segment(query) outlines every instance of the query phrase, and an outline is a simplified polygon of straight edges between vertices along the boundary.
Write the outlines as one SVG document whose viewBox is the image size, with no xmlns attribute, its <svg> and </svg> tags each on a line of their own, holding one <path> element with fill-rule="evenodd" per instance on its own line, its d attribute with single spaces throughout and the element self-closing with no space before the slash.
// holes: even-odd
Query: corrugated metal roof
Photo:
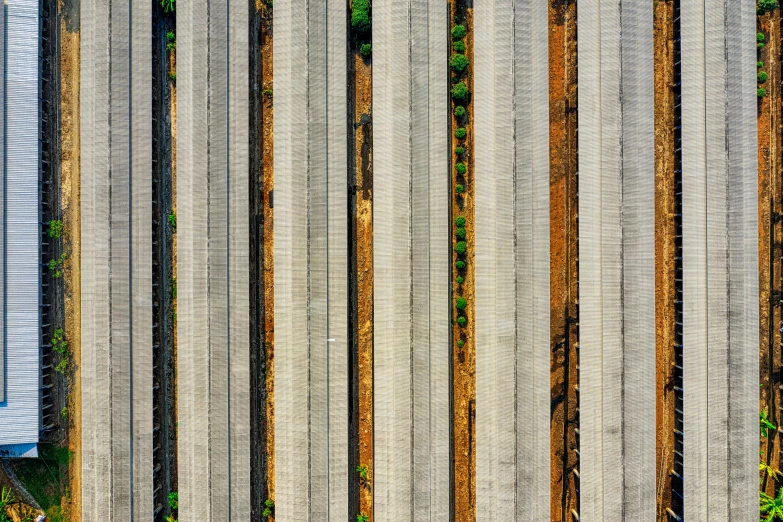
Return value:
<svg viewBox="0 0 783 522">
<path fill-rule="evenodd" d="M 5 401 L 0 404 L 0 446 L 37 443 L 39 432 L 40 358 L 40 276 L 39 127 L 39 17 L 37 0 L 6 0 L 4 22 L 4 69 L 3 116 L 4 179 L 3 236 L 4 319 L 2 335 L 4 340 L 5 360 Z"/>
</svg>

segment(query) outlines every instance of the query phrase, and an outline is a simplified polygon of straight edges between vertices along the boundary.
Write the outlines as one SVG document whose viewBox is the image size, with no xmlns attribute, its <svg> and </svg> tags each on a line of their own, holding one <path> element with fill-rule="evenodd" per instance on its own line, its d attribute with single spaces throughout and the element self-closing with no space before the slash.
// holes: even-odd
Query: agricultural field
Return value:
<svg viewBox="0 0 783 522">
<path fill-rule="evenodd" d="M 0 161 L 0 475 L 0 521 L 231 521 L 472 522 L 618 520 L 783 520 L 783 131 L 781 127 L 781 9 L 777 0 L 195 0 L 39 0 L 38 53 L 18 51 L 34 34 L 34 1 L 6 0 L 1 14 Z M 27 395 L 38 398 L 38 440 L 20 445 L 16 409 L 21 376 L 39 372 Z M 39 280 L 38 317 L 22 316 L 14 280 L 20 272 Z M 19 325 L 40 327 L 40 363 L 20 367 Z M 18 241 L 18 205 L 37 196 L 39 219 L 26 229 L 41 236 L 38 245 Z M 38 169 L 21 168 L 19 144 L 34 129 L 39 134 Z M 19 114 L 20 86 L 39 93 L 39 113 Z M 18 272 L 16 252 L 35 247 L 41 262 Z"/>
</svg>

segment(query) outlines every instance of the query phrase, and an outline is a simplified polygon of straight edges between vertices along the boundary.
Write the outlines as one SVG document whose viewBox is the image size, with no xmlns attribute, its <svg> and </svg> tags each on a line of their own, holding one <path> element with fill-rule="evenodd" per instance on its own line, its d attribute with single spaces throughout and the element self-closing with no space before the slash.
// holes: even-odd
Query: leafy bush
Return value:
<svg viewBox="0 0 783 522">
<path fill-rule="evenodd" d="M 457 162 L 455 166 L 456 172 L 461 175 L 463 175 L 467 172 L 467 168 L 465 164 L 461 162 Z"/>
<path fill-rule="evenodd" d="M 163 8 L 165 13 L 172 13 L 176 10 L 175 9 L 176 0 L 161 0 L 161 5 Z"/>
<path fill-rule="evenodd" d="M 457 318 L 457 322 L 459 325 L 459 326 L 463 327 L 466 325 L 467 321 L 466 317 L 462 316 L 461 316 Z"/>
<path fill-rule="evenodd" d="M 465 43 L 461 41 L 455 41 L 453 45 L 454 52 L 455 51 L 460 53 L 464 53 L 466 48 Z"/>
<path fill-rule="evenodd" d="M 369 516 L 364 514 L 357 514 L 356 517 L 356 521 L 359 522 L 368 522 L 369 520 Z"/>
<path fill-rule="evenodd" d="M 762 68 L 764 64 L 763 63 L 762 61 L 758 61 L 757 64 L 757 68 Z"/>
<path fill-rule="evenodd" d="M 465 153 L 465 148 L 461 146 L 459 146 L 455 148 L 455 152 L 456 154 L 461 156 L 462 155 Z"/>
<path fill-rule="evenodd" d="M 764 14 L 774 9 L 778 8 L 779 5 L 778 0 L 758 0 L 757 5 L 757 14 Z"/>
<path fill-rule="evenodd" d="M 757 96 L 760 98 L 762 98 L 766 96 L 767 94 L 766 88 L 760 87 L 757 89 Z"/>
<path fill-rule="evenodd" d="M 449 63 L 452 70 L 457 73 L 461 73 L 467 68 L 469 64 L 469 60 L 462 54 L 455 54 L 450 58 Z"/>
<path fill-rule="evenodd" d="M 463 227 L 461 227 L 456 229 L 455 234 L 457 238 L 461 240 L 465 239 L 466 235 L 466 229 Z"/>
<path fill-rule="evenodd" d="M 168 498 L 168 503 L 171 509 L 173 510 L 177 510 L 178 508 L 178 492 L 174 491 L 169 493 Z"/>
<path fill-rule="evenodd" d="M 768 79 L 768 75 L 766 72 L 762 71 L 758 73 L 757 78 L 759 84 L 761 84 L 765 83 Z"/>
<path fill-rule="evenodd" d="M 368 43 L 366 43 L 361 45 L 360 50 L 360 55 L 364 57 L 368 57 L 371 55 L 372 51 L 372 44 Z"/>
<path fill-rule="evenodd" d="M 460 348 L 462 348 L 463 347 L 465 343 L 463 339 L 462 341 L 461 339 L 457 342 L 457 346 Z"/>
<path fill-rule="evenodd" d="M 61 237 L 64 229 L 64 223 L 60 220 L 53 220 L 48 223 L 48 229 L 47 233 L 50 238 L 56 239 Z"/>
<path fill-rule="evenodd" d="M 167 43 L 166 47 L 168 51 L 174 51 L 176 47 L 176 36 L 174 32 L 169 31 L 166 35 Z"/>
<path fill-rule="evenodd" d="M 465 187 L 464 189 L 464 185 L 460 184 L 457 184 L 455 187 L 455 193 L 460 194 L 464 193 Z"/>
<path fill-rule="evenodd" d="M 455 265 L 458 270 L 461 270 L 465 268 L 466 264 L 464 261 L 458 260 Z"/>
<path fill-rule="evenodd" d="M 458 297 L 455 302 L 455 306 L 457 310 L 464 310 L 467 306 L 467 301 L 466 299 L 462 297 Z"/>
<path fill-rule="evenodd" d="M 757 34 L 757 42 L 765 42 L 765 36 L 763 33 L 759 32 Z"/>
<path fill-rule="evenodd" d="M 464 106 L 460 105 L 458 105 L 454 110 L 454 115 L 458 118 L 463 118 L 466 114 L 466 110 Z"/>
<path fill-rule="evenodd" d="M 360 34 L 368 33 L 371 29 L 371 19 L 370 8 L 371 10 L 370 0 L 353 0 L 351 16 L 351 26 L 354 31 Z"/>
<path fill-rule="evenodd" d="M 759 51 L 762 50 L 765 46 L 765 44 L 763 43 L 759 43 L 757 44 L 757 48 Z"/>
<path fill-rule="evenodd" d="M 453 27 L 451 31 L 451 35 L 454 40 L 460 40 L 464 38 L 466 36 L 467 32 L 466 28 L 462 25 L 457 25 Z"/>
<path fill-rule="evenodd" d="M 466 224 L 466 218 L 462 216 L 460 216 L 455 219 L 455 225 L 458 227 L 464 227 Z"/>
<path fill-rule="evenodd" d="M 468 99 L 469 95 L 469 91 L 467 87 L 464 83 L 460 82 L 452 86 L 451 92 L 451 96 L 454 100 L 459 101 L 464 101 Z"/>
<path fill-rule="evenodd" d="M 269 517 L 273 515 L 274 509 L 274 501 L 270 499 L 266 499 L 264 503 L 264 508 L 262 514 L 263 517 Z"/>
<path fill-rule="evenodd" d="M 462 284 L 464 282 L 464 278 L 462 276 L 458 276 L 456 277 L 456 281 L 458 284 Z"/>
<path fill-rule="evenodd" d="M 467 245 L 465 241 L 458 241 L 454 247 L 455 252 L 456 252 L 461 255 L 465 253 L 467 248 Z"/>
<path fill-rule="evenodd" d="M 455 137 L 458 139 L 463 139 L 466 137 L 467 133 L 465 128 L 459 127 L 461 128 L 456 129 L 455 132 Z"/>
</svg>

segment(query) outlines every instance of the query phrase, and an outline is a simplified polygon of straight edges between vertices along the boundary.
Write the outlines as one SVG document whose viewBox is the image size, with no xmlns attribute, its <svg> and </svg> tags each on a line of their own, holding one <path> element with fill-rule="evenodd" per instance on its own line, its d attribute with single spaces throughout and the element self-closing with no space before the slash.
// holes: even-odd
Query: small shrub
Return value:
<svg viewBox="0 0 783 522">
<path fill-rule="evenodd" d="M 454 85 L 451 90 L 451 97 L 456 101 L 464 101 L 468 99 L 469 95 L 469 91 L 467 87 L 463 82 L 459 82 Z"/>
<path fill-rule="evenodd" d="M 467 248 L 467 245 L 465 241 L 460 241 L 455 244 L 454 248 L 455 252 L 456 252 L 461 255 L 465 253 Z"/>
<path fill-rule="evenodd" d="M 68 364 L 68 359 L 66 358 L 62 358 L 56 366 L 55 369 L 56 372 L 61 374 L 65 374 L 67 372 Z"/>
<path fill-rule="evenodd" d="M 455 54 L 450 58 L 449 63 L 450 67 L 453 71 L 457 73 L 461 73 L 468 67 L 469 63 L 468 59 L 462 54 Z"/>
<path fill-rule="evenodd" d="M 63 276 L 64 262 L 67 256 L 64 252 L 60 257 L 50 260 L 47 265 L 50 273 L 54 278 L 60 278 Z"/>
<path fill-rule="evenodd" d="M 168 33 L 167 31 L 166 38 L 167 42 L 166 47 L 167 51 L 174 51 L 176 48 L 176 36 L 174 32 L 169 31 Z"/>
<path fill-rule="evenodd" d="M 176 229 L 177 224 L 176 215 L 173 211 L 168 215 L 167 220 L 168 222 L 173 229 Z"/>
<path fill-rule="evenodd" d="M 465 268 L 466 264 L 464 261 L 458 260 L 455 265 L 458 270 L 461 270 Z"/>
<path fill-rule="evenodd" d="M 463 227 L 461 227 L 456 229 L 455 234 L 457 238 L 457 239 L 464 240 L 466 237 L 466 229 Z"/>
<path fill-rule="evenodd" d="M 368 522 L 369 518 L 369 516 L 364 514 L 357 514 L 356 517 L 356 521 L 359 522 Z"/>
<path fill-rule="evenodd" d="M 458 174 L 463 175 L 467 172 L 467 168 L 465 164 L 461 162 L 457 162 L 455 166 L 455 169 Z"/>
<path fill-rule="evenodd" d="M 455 187 L 455 192 L 456 194 L 460 194 L 464 193 L 464 189 L 465 191 L 464 185 L 460 184 L 457 184 Z"/>
<path fill-rule="evenodd" d="M 161 0 L 161 5 L 163 8 L 165 13 L 172 13 L 176 10 L 175 9 L 176 0 Z"/>
<path fill-rule="evenodd" d="M 173 510 L 177 510 L 178 508 L 178 492 L 174 491 L 169 493 L 168 498 L 168 503 L 171 509 Z"/>
<path fill-rule="evenodd" d="M 64 223 L 60 220 L 53 220 L 48 223 L 48 229 L 47 233 L 50 238 L 56 239 L 61 237 L 64 229 Z"/>
<path fill-rule="evenodd" d="M 456 277 L 456 281 L 458 284 L 462 284 L 464 282 L 464 278 L 462 276 L 458 276 Z"/>
<path fill-rule="evenodd" d="M 66 419 L 68 416 L 68 411 L 67 407 L 63 407 L 60 412 L 60 414 L 61 418 Z"/>
<path fill-rule="evenodd" d="M 765 44 L 760 42 L 760 43 L 757 44 L 757 48 L 759 51 L 762 50 L 765 46 Z"/>
<path fill-rule="evenodd" d="M 758 0 L 757 5 L 757 14 L 764 14 L 774 9 L 778 8 L 779 5 L 778 0 Z"/>
<path fill-rule="evenodd" d="M 461 316 L 457 318 L 457 322 L 459 326 L 463 327 L 466 325 L 467 321 L 466 317 L 462 316 Z"/>
<path fill-rule="evenodd" d="M 768 79 L 768 75 L 766 72 L 762 71 L 758 73 L 757 78 L 759 84 L 761 84 L 765 83 Z"/>
<path fill-rule="evenodd" d="M 466 36 L 467 32 L 466 28 L 462 25 L 457 25 L 453 27 L 451 31 L 451 35 L 454 40 L 460 40 L 464 38 Z"/>
<path fill-rule="evenodd" d="M 465 342 L 464 340 L 460 340 L 457 342 L 457 346 L 460 348 L 462 348 L 464 346 Z"/>
<path fill-rule="evenodd" d="M 454 52 L 455 51 L 459 53 L 464 53 L 466 48 L 465 43 L 461 41 L 455 41 L 453 45 Z"/>
<path fill-rule="evenodd" d="M 273 97 L 273 90 L 271 89 L 263 89 L 262 91 L 262 95 L 266 97 L 271 98 Z"/>
<path fill-rule="evenodd" d="M 169 79 L 175 82 L 176 82 L 176 72 L 174 71 L 169 71 L 168 75 Z"/>
<path fill-rule="evenodd" d="M 262 514 L 263 517 L 269 517 L 273 515 L 274 509 L 274 501 L 270 499 L 266 499 L 264 503 L 264 508 Z"/>
<path fill-rule="evenodd" d="M 765 36 L 763 33 L 759 32 L 757 34 L 757 42 L 761 42 L 759 43 L 765 42 Z"/>
<path fill-rule="evenodd" d="M 762 68 L 764 64 L 763 63 L 762 61 L 758 61 L 757 64 L 757 68 Z"/>
<path fill-rule="evenodd" d="M 460 105 L 454 108 L 454 115 L 458 118 L 463 118 L 466 114 L 466 110 L 464 106 Z"/>
<path fill-rule="evenodd" d="M 366 465 L 360 465 L 356 467 L 356 470 L 361 480 L 365 482 L 368 480 L 369 476 L 369 471 Z"/>
<path fill-rule="evenodd" d="M 462 310 L 466 309 L 467 305 L 467 301 L 466 299 L 462 297 L 458 297 L 455 302 L 455 306 L 457 310 Z"/>
<path fill-rule="evenodd" d="M 465 128 L 461 127 L 455 130 L 455 134 L 454 134 L 457 139 L 465 139 L 467 132 Z"/>
<path fill-rule="evenodd" d="M 361 45 L 360 50 L 360 55 L 364 57 L 368 57 L 371 55 L 372 51 L 372 44 L 368 43 L 366 43 Z"/>
<path fill-rule="evenodd" d="M 371 19 L 370 8 L 371 10 L 370 0 L 353 0 L 351 16 L 351 27 L 356 33 L 363 34 L 368 33 L 371 29 Z"/>
<path fill-rule="evenodd" d="M 465 152 L 465 148 L 461 146 L 459 146 L 455 148 L 455 153 L 460 156 L 464 154 Z"/>
<path fill-rule="evenodd" d="M 466 218 L 462 216 L 460 216 L 455 219 L 455 225 L 458 227 L 464 227 L 466 224 Z"/>
<path fill-rule="evenodd" d="M 757 89 L 757 96 L 760 98 L 762 98 L 766 96 L 767 94 L 766 88 L 760 87 Z"/>
</svg>

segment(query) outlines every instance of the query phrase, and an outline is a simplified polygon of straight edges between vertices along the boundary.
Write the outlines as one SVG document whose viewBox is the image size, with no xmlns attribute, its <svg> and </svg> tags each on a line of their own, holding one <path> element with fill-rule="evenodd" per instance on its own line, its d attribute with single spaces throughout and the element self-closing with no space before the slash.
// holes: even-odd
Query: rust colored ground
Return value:
<svg viewBox="0 0 783 522">
<path fill-rule="evenodd" d="M 372 67 L 371 58 L 362 58 L 358 51 L 358 46 L 354 45 L 351 56 L 353 63 L 354 133 L 354 155 L 356 180 L 355 227 L 357 314 L 358 430 L 358 465 L 366 467 L 369 479 L 359 481 L 359 513 L 369 517 L 369 521 L 373 520 L 373 365 L 373 306 L 374 302 L 373 287 L 374 275 L 373 266 L 373 194 L 372 153 Z"/>
<path fill-rule="evenodd" d="M 577 103 L 576 2 L 572 0 L 550 0 L 549 9 L 550 195 L 550 222 L 551 368 L 550 384 L 551 388 L 551 521 L 570 521 L 573 513 L 579 513 L 576 482 L 578 475 L 578 443 L 576 433 L 578 425 L 578 371 L 578 236 L 577 213 L 578 209 Z"/>
<path fill-rule="evenodd" d="M 476 372 L 474 317 L 475 294 L 474 175 L 474 158 L 473 153 L 474 133 L 473 122 L 475 109 L 471 101 L 464 104 L 467 111 L 467 121 L 458 122 L 452 111 L 451 130 L 464 126 L 468 132 L 463 144 L 467 152 L 459 159 L 455 151 L 459 141 L 452 138 L 452 191 L 457 183 L 463 183 L 465 188 L 463 195 L 453 192 L 451 234 L 453 245 L 456 241 L 454 219 L 463 216 L 466 220 L 467 253 L 460 258 L 466 262 L 466 268 L 460 272 L 455 266 L 459 256 L 452 250 L 453 279 L 460 275 L 464 278 L 463 284 L 452 281 L 453 339 L 453 408 L 454 510 L 456 522 L 476 521 L 476 429 L 475 424 Z M 465 55 L 470 62 L 464 80 L 469 90 L 473 93 L 473 14 L 472 3 L 458 0 L 451 0 L 450 4 L 452 19 L 466 27 L 467 35 L 464 39 L 466 48 Z M 468 304 L 462 314 L 468 319 L 465 328 L 456 323 L 456 310 L 453 303 L 459 297 L 464 297 Z M 462 182 L 453 166 L 458 160 L 466 164 L 467 171 Z M 465 341 L 460 349 L 458 341 Z"/>
<path fill-rule="evenodd" d="M 60 48 L 61 172 L 61 202 L 65 232 L 64 247 L 69 256 L 64 277 L 65 291 L 65 329 L 72 354 L 75 370 L 71 379 L 68 404 L 69 426 L 67 436 L 69 449 L 74 455 L 69 467 L 69 499 L 64 499 L 62 504 L 67 520 L 81 521 L 81 327 L 80 306 L 81 302 L 80 243 L 80 50 L 80 34 L 78 24 L 78 9 L 74 10 L 70 2 L 60 1 Z"/>
<path fill-rule="evenodd" d="M 671 471 L 674 466 L 674 428 L 675 410 L 674 393 L 675 337 L 675 240 L 676 234 L 675 211 L 675 182 L 674 94 L 672 87 L 674 80 L 674 55 L 673 10 L 671 1 L 656 2 L 654 10 L 655 166 L 655 217 L 656 221 L 655 248 L 656 278 L 656 422 L 657 520 L 667 521 L 666 509 L 671 507 Z"/>
<path fill-rule="evenodd" d="M 780 95 L 781 70 L 780 63 L 780 11 L 776 10 L 757 18 L 758 31 L 765 35 L 766 45 L 759 53 L 759 60 L 764 64 L 758 71 L 765 71 L 770 78 L 762 85 L 767 91 L 767 96 L 760 99 L 758 115 L 758 160 L 759 178 L 758 185 L 759 235 L 760 353 L 760 410 L 766 409 L 772 424 L 780 425 L 780 390 L 781 342 L 779 328 L 782 313 L 778 304 L 781 288 L 781 224 L 776 222 L 782 211 L 780 168 L 781 137 L 779 132 L 781 104 Z M 780 470 L 780 433 L 772 430 L 768 439 L 760 438 L 760 455 L 763 462 L 775 470 Z M 761 488 L 773 496 L 779 484 L 763 474 Z"/>
</svg>

